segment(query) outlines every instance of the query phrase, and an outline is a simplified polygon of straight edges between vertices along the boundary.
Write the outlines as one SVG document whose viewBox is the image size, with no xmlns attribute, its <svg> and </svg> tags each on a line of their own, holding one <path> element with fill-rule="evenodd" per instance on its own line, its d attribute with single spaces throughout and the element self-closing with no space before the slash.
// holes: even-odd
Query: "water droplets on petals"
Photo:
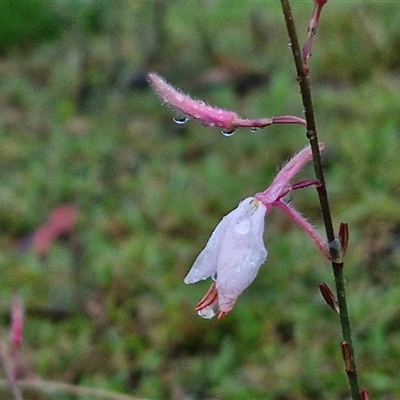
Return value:
<svg viewBox="0 0 400 400">
<path fill-rule="evenodd" d="M 244 218 L 238 218 L 235 225 L 235 231 L 238 233 L 243 235 L 248 233 L 251 227 L 251 222 L 250 218 L 246 218 L 248 217 Z"/>
</svg>

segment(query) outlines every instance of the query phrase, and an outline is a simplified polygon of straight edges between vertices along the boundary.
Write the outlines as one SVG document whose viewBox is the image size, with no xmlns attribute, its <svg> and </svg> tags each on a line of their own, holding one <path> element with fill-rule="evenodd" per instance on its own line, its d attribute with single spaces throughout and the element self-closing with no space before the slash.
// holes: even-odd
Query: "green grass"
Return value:
<svg viewBox="0 0 400 400">
<path fill-rule="evenodd" d="M 1 339 L 9 341 L 9 307 L 13 290 L 18 290 L 27 308 L 20 377 L 35 377 L 121 392 L 153 399 L 220 399 L 327 400 L 348 398 L 347 381 L 340 352 L 340 328 L 338 319 L 321 298 L 317 285 L 323 281 L 334 288 L 330 267 L 303 233 L 278 211 L 271 212 L 266 221 L 265 243 L 270 255 L 252 286 L 242 294 L 234 310 L 223 321 L 203 320 L 192 310 L 208 288 L 207 282 L 185 287 L 182 280 L 220 219 L 242 199 L 266 188 L 285 159 L 308 143 L 300 127 L 272 127 L 253 134 L 240 129 L 230 139 L 193 121 L 180 127 L 172 122 L 173 113 L 151 91 L 128 87 L 129 79 L 139 70 L 154 69 L 183 90 L 220 107 L 234 109 L 244 117 L 267 117 L 285 114 L 301 115 L 301 104 L 279 2 L 118 2 L 118 7 L 89 5 L 75 8 L 72 2 L 52 4 L 52 12 L 63 21 L 58 38 L 29 46 L 15 44 L 2 60 L 0 87 L 0 227 Z M 328 145 L 323 159 L 335 226 L 344 220 L 350 223 L 350 245 L 346 259 L 347 290 L 361 384 L 376 399 L 400 398 L 399 264 L 400 188 L 399 84 L 398 23 L 400 9 L 391 3 L 331 2 L 325 7 L 311 60 L 311 81 L 320 139 Z M 64 202 L 75 204 L 81 214 L 75 234 L 57 242 L 46 257 L 39 259 L 32 250 L 20 251 L 18 243 L 45 222 L 52 209 Z M 237 70 L 254 71 L 268 75 L 268 83 L 239 97 L 232 82 Z M 315 190 L 309 189 L 296 192 L 292 201 L 323 233 Z M 303 41 L 312 1 L 292 4 Z M 37 391 L 26 392 L 26 399 L 86 399 L 90 397 L 53 393 L 45 397 Z M 205 84 L 205 78 L 218 70 L 227 78 L 215 84 Z M 300 176 L 313 177 L 311 165 Z M 1 397 L 10 395 L 2 388 Z"/>
</svg>

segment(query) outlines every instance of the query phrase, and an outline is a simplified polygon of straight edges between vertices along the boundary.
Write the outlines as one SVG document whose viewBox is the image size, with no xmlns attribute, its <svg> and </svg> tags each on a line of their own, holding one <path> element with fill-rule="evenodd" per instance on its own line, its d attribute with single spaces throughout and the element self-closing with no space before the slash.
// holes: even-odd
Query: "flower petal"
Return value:
<svg viewBox="0 0 400 400">
<path fill-rule="evenodd" d="M 244 215 L 249 209 L 249 205 L 255 200 L 252 196 L 242 201 L 237 208 L 233 210 L 222 219 L 213 232 L 205 247 L 195 261 L 191 269 L 183 281 L 187 284 L 195 283 L 201 280 L 205 280 L 209 277 L 214 275 L 217 270 L 218 255 L 220 251 L 221 245 L 227 230 L 230 225 Z"/>
<path fill-rule="evenodd" d="M 189 272 L 183 281 L 187 284 L 195 283 L 201 280 L 204 280 L 213 275 L 216 271 L 218 254 L 224 234 L 228 226 L 229 214 L 222 219 L 213 232 L 205 247 L 198 256 Z"/>
<path fill-rule="evenodd" d="M 261 265 L 267 257 L 267 252 L 263 241 L 264 219 L 266 208 L 261 202 L 252 198 L 247 198 L 238 207 L 234 217 L 230 218 L 220 248 L 217 264 L 217 287 L 220 311 L 227 312 L 232 309 L 238 297 L 252 282 L 256 276 Z"/>
</svg>

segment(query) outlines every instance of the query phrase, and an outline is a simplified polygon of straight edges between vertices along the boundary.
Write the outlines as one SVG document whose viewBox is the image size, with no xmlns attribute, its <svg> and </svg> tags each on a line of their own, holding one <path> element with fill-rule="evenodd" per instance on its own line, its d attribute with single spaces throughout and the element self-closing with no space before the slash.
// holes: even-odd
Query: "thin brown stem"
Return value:
<svg viewBox="0 0 400 400">
<path fill-rule="evenodd" d="M 353 346 L 351 328 L 348 312 L 343 273 L 343 253 L 340 245 L 340 241 L 336 239 L 333 227 L 332 220 L 321 157 L 313 108 L 309 78 L 307 72 L 304 67 L 303 60 L 289 0 L 281 0 L 281 4 L 288 33 L 297 74 L 297 78 L 300 88 L 306 123 L 307 135 L 312 149 L 314 169 L 316 177 L 320 184 L 317 188 L 323 221 L 328 241 L 329 249 L 332 259 L 332 267 L 335 280 L 336 289 L 343 340 L 347 343 L 350 354 L 345 360 L 345 365 L 349 383 L 351 394 L 353 400 L 360 400 L 361 398 Z"/>
</svg>

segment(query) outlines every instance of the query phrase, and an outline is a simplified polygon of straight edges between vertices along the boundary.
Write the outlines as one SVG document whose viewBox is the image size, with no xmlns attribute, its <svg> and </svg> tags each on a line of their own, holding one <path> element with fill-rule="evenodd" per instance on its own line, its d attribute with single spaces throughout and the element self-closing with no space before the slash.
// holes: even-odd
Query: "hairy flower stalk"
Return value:
<svg viewBox="0 0 400 400">
<path fill-rule="evenodd" d="M 259 128 L 263 128 L 273 124 L 296 124 L 305 125 L 305 120 L 295 116 L 281 116 L 272 118 L 252 119 L 254 120 L 240 118 L 235 112 L 213 107 L 200 100 L 195 100 L 181 92 L 165 81 L 166 80 L 154 72 L 148 73 L 148 80 L 164 102 L 185 116 L 182 118 L 174 118 L 175 122 L 180 124 L 184 123 L 191 118 L 200 120 L 206 126 L 215 126 L 223 128 L 222 133 L 227 136 L 233 134 L 236 128 L 245 127 L 255 130 Z"/>
<path fill-rule="evenodd" d="M 291 191 L 315 184 L 315 180 L 302 181 L 299 185 L 291 185 L 290 181 L 295 175 L 312 157 L 311 147 L 306 147 L 292 158 L 280 171 L 270 186 L 263 192 L 242 201 L 238 207 L 225 216 L 216 227 L 206 245 L 195 261 L 184 282 L 189 284 L 204 280 L 210 277 L 215 281 L 195 309 L 202 318 L 212 318 L 219 312 L 220 319 L 233 308 L 239 296 L 254 280 L 261 266 L 265 262 L 267 255 L 263 240 L 264 224 L 265 215 L 275 206 L 282 210 L 304 230 L 310 237 L 324 256 L 329 259 L 330 255 L 321 237 L 312 225 L 299 213 L 282 199 Z M 324 144 L 320 142 L 320 149 L 324 150 Z"/>
</svg>

